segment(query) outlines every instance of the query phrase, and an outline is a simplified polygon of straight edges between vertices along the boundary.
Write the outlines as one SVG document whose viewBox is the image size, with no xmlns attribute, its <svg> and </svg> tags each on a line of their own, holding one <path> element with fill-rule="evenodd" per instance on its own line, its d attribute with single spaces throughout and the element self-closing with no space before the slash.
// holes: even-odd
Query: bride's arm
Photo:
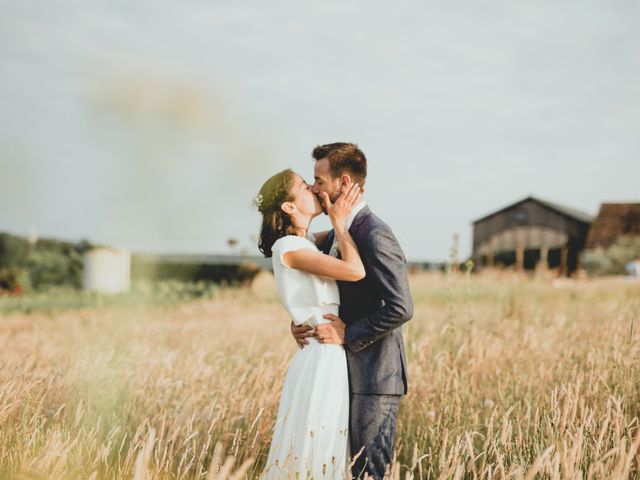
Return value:
<svg viewBox="0 0 640 480">
<path fill-rule="evenodd" d="M 325 254 L 305 249 L 298 250 L 285 253 L 283 257 L 283 262 L 289 267 L 326 277 L 338 280 L 347 281 L 358 281 L 365 277 L 365 270 L 353 240 L 349 237 L 350 242 L 353 247 L 353 253 L 350 247 L 347 247 L 343 254 L 344 258 L 341 260 Z"/>
<path fill-rule="evenodd" d="M 287 252 L 283 257 L 283 261 L 287 266 L 325 277 L 347 281 L 358 281 L 365 277 L 365 270 L 356 246 L 346 227 L 346 220 L 355 204 L 359 201 L 361 194 L 360 186 L 356 183 L 351 185 L 345 193 L 339 197 L 335 204 L 331 204 L 328 196 L 323 194 L 326 209 L 333 225 L 336 238 L 342 253 L 342 259 L 338 259 L 331 256 L 305 249 Z"/>
</svg>

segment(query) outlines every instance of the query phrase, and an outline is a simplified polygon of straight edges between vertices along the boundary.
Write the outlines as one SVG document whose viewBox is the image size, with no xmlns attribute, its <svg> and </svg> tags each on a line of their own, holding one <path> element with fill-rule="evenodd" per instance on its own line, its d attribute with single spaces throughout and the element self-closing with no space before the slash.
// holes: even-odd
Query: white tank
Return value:
<svg viewBox="0 0 640 480">
<path fill-rule="evenodd" d="M 127 292 L 130 287 L 130 274 L 131 256 L 129 250 L 123 250 L 107 248 L 96 248 L 85 252 L 84 260 L 83 289 L 106 293 L 114 293 Z"/>
</svg>

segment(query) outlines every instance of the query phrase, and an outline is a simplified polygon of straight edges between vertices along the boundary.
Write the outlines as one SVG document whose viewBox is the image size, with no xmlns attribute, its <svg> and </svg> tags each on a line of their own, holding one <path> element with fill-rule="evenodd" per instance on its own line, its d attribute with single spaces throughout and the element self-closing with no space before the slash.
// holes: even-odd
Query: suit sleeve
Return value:
<svg viewBox="0 0 640 480">
<path fill-rule="evenodd" d="M 389 227 L 385 225 L 375 228 L 368 232 L 365 245 L 360 251 L 366 271 L 367 276 L 374 286 L 379 297 L 383 300 L 381 308 L 370 315 L 362 318 L 348 325 L 345 332 L 345 346 L 354 352 L 360 351 L 391 332 L 412 318 L 413 314 L 413 305 L 408 282 L 405 257 L 399 244 Z"/>
</svg>

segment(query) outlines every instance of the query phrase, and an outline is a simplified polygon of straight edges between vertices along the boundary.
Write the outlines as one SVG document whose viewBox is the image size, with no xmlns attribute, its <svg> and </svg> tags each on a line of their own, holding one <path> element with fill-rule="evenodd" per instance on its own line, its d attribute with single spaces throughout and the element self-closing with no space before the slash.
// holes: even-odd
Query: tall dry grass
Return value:
<svg viewBox="0 0 640 480">
<path fill-rule="evenodd" d="M 263 468 L 285 371 L 296 349 L 289 335 L 289 320 L 278 302 L 271 276 L 263 275 L 250 290 L 226 291 L 213 300 L 195 301 L 177 306 L 79 309 L 68 311 L 2 315 L 0 326 L 0 478 L 257 478 Z M 409 363 L 409 394 L 402 400 L 398 422 L 397 459 L 390 474 L 397 478 L 516 478 L 521 479 L 544 478 L 640 478 L 640 346 L 637 325 L 640 314 L 640 285 L 613 279 L 553 285 L 547 278 L 529 279 L 512 274 L 487 274 L 469 279 L 462 275 L 419 274 L 410 279 L 416 305 L 415 318 L 403 327 Z"/>
</svg>

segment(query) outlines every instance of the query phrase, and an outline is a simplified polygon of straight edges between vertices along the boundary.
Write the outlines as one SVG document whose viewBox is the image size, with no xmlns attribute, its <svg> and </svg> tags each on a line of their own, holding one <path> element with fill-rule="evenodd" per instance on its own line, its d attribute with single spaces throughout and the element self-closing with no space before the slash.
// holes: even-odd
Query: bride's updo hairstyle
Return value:
<svg viewBox="0 0 640 480">
<path fill-rule="evenodd" d="M 293 185 L 295 173 L 290 169 L 286 169 L 270 177 L 263 185 L 260 190 L 258 195 L 254 198 L 253 204 L 262 215 L 262 224 L 258 243 L 258 247 L 264 256 L 268 258 L 272 256 L 272 246 L 278 239 L 289 234 L 295 234 L 295 229 L 291 217 L 281 209 L 282 203 L 293 200 L 291 189 Z"/>
</svg>

